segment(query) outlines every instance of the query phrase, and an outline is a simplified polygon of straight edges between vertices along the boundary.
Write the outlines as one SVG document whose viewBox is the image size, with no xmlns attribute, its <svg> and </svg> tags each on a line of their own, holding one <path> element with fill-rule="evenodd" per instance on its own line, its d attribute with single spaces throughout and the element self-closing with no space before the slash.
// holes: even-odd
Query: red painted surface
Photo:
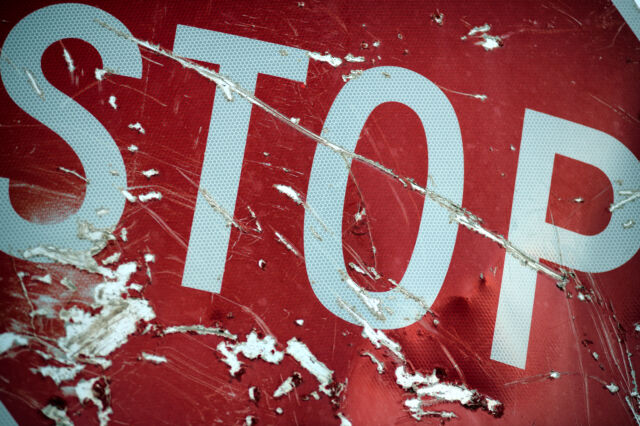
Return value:
<svg viewBox="0 0 640 426">
<path fill-rule="evenodd" d="M 118 143 L 126 165 L 130 187 L 143 186 L 164 193 L 160 202 L 128 204 L 119 226 L 129 229 L 129 242 L 113 241 L 97 258 L 122 250 L 122 260 L 143 263 L 143 253 L 156 253 L 150 281 L 142 268 L 132 281 L 144 284 L 143 294 L 156 312 L 158 325 L 218 324 L 241 336 L 258 327 L 254 314 L 263 320 L 281 344 L 296 336 L 348 386 L 333 405 L 327 398 L 302 400 L 318 383 L 288 356 L 280 365 L 247 360 L 242 376 L 232 379 L 215 349 L 220 337 L 183 335 L 135 335 L 111 356 L 112 368 L 87 367 L 78 377 L 106 376 L 111 388 L 112 424 L 240 424 L 248 414 L 258 417 L 260 424 L 336 424 L 335 412 L 342 412 L 355 424 L 414 424 L 403 404 L 405 393 L 395 384 L 393 356 L 384 349 L 373 352 L 388 365 L 384 376 L 359 352 L 375 350 L 356 327 L 332 315 L 315 298 L 303 263 L 269 235 L 242 234 L 234 228 L 220 296 L 180 286 L 214 95 L 215 85 L 176 63 L 143 50 L 142 80 L 112 75 L 97 83 L 92 71 L 102 66 L 96 51 L 81 40 L 63 40 L 77 67 L 72 81 L 62 55 L 62 43 L 53 44 L 42 58 L 43 71 L 50 82 L 96 116 Z M 135 36 L 171 49 L 178 23 L 340 56 L 350 53 L 367 57 L 366 64 L 346 64 L 337 69 L 311 60 L 306 84 L 260 75 L 255 95 L 288 116 L 300 117 L 302 125 L 318 133 L 348 70 L 382 65 L 399 66 L 418 72 L 445 89 L 488 95 L 486 102 L 444 91 L 456 112 L 462 133 L 465 172 L 463 206 L 484 219 L 485 226 L 507 236 L 525 107 L 570 120 L 612 135 L 640 158 L 640 45 L 611 3 L 602 1 L 562 3 L 516 2 L 456 2 L 359 4 L 346 2 L 258 2 L 99 2 L 95 4 L 123 22 Z M 434 327 L 430 314 L 413 326 L 386 333 L 401 344 L 412 367 L 425 373 L 441 367 L 449 381 L 462 383 L 504 403 L 504 415 L 498 420 L 486 412 L 443 403 L 432 407 L 456 412 L 459 424 L 632 424 L 632 416 L 623 399 L 626 363 L 620 341 L 627 344 L 637 366 L 639 338 L 632 325 L 640 319 L 639 255 L 608 274 L 577 274 L 587 289 L 600 292 L 591 304 L 568 298 L 545 276 L 538 279 L 526 371 L 489 359 L 505 252 L 495 243 L 460 228 L 447 278 L 432 308 L 441 323 Z M 79 160 L 61 139 L 18 108 L 1 90 L 0 172 L 11 179 L 11 200 L 23 218 L 46 222 L 74 211 L 81 205 L 85 184 L 57 167 L 82 170 Z M 254 210 L 266 230 L 278 230 L 302 251 L 304 210 L 270 188 L 283 183 L 305 194 L 316 144 L 253 107 L 235 214 L 241 222 L 251 223 L 246 204 Z M 344 242 L 386 277 L 401 280 L 415 242 L 424 199 L 365 165 L 353 163 L 354 179 L 348 183 L 343 222 Z M 362 131 L 357 151 L 425 185 L 428 173 L 424 132 L 416 115 L 403 105 L 387 104 L 375 110 Z M 606 226 L 614 190 L 596 168 L 557 157 L 549 211 L 557 225 L 592 236 Z M 0 398 L 19 424 L 47 424 L 39 410 L 53 398 L 65 399 L 71 419 L 78 424 L 96 424 L 96 407 L 81 404 L 49 380 L 28 371 L 44 361 L 25 347 L 0 358 Z M 64 331 L 59 320 L 37 318 L 31 322 L 16 270 L 42 274 L 39 265 L 0 254 L 0 329 L 7 332 L 17 323 L 55 339 Z M 59 308 L 90 301 L 90 287 L 101 280 L 68 267 L 45 265 L 55 281 L 71 273 L 79 284 L 78 292 L 60 297 L 61 286 L 25 281 L 31 298 L 43 294 L 60 299 Z M 505 46 L 489 52 L 459 37 L 486 21 Z M 27 13 L 49 3 L 27 2 L 3 7 L 0 40 Z M 270 395 L 294 370 L 303 372 L 303 384 L 277 402 Z M 167 356 L 168 364 L 156 365 L 138 360 L 142 351 Z M 254 384 L 263 392 L 259 404 L 250 403 L 246 389 Z M 268 150 L 270 163 L 300 172 L 294 175 L 261 165 Z M 366 224 L 354 224 L 353 215 L 365 205 L 369 214 Z M 612 396 L 598 380 L 617 383 L 622 391 Z M 429 18 L 438 8 L 446 17 L 441 27 Z M 129 130 L 128 123 L 143 122 L 145 136 Z M 154 167 L 162 174 L 149 180 L 139 172 Z M 558 381 L 544 378 L 552 370 L 564 373 Z M 106 103 L 110 94 L 118 97 L 117 111 Z M 135 143 L 140 151 L 132 155 L 125 147 Z M 580 205 L 570 201 L 579 195 L 587 200 Z M 256 262 L 263 257 L 268 263 L 263 271 Z M 301 328 L 293 322 L 300 317 L 306 321 Z M 374 260 L 370 237 L 378 249 Z"/>
</svg>

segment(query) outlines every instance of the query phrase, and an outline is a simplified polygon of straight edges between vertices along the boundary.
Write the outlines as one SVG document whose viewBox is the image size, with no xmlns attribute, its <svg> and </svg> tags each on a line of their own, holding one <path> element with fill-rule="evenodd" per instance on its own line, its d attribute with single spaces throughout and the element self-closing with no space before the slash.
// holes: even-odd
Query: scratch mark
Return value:
<svg viewBox="0 0 640 426">
<path fill-rule="evenodd" d="M 409 188 L 430 199 L 451 213 L 451 220 L 495 242 L 509 254 L 525 265 L 552 278 L 557 281 L 567 281 L 566 274 L 545 265 L 515 246 L 501 235 L 487 229 L 481 225 L 482 220 L 467 210 L 430 189 L 415 184 L 411 178 L 403 178 L 390 169 L 379 163 L 361 155 L 347 150 L 323 137 L 311 131 L 299 124 L 293 123 L 287 115 L 281 113 L 258 98 L 252 93 L 242 88 L 223 76 L 194 62 L 176 55 L 170 51 L 114 29 L 98 20 L 99 24 L 122 37 L 158 54 L 171 59 L 179 63 L 184 67 L 192 70 L 218 85 L 225 85 L 241 97 L 260 108 L 277 119 L 290 126 L 317 143 L 330 149 L 345 158 L 350 158 L 366 164 L 394 179 L 408 184 Z"/>
</svg>

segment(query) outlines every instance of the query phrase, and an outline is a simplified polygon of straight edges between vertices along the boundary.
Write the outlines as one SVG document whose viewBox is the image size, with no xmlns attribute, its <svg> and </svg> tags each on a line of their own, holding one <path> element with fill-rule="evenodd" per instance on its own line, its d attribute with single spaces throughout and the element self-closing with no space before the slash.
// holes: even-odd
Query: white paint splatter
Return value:
<svg viewBox="0 0 640 426">
<path fill-rule="evenodd" d="M 62 382 L 69 381 L 75 379 L 76 375 L 86 367 L 83 365 L 77 364 L 70 367 L 42 366 L 35 368 L 30 369 L 34 374 L 38 373 L 45 377 L 49 377 L 59 386 Z"/>
<path fill-rule="evenodd" d="M 121 189 L 120 191 L 127 200 L 128 201 L 132 203 L 134 203 L 137 201 L 137 197 L 132 194 L 127 190 L 125 189 Z"/>
<path fill-rule="evenodd" d="M 359 69 L 355 69 L 357 70 L 351 70 L 349 74 L 344 75 L 343 73 L 342 78 L 345 83 L 346 82 L 355 79 L 359 77 L 363 74 L 363 70 Z"/>
<path fill-rule="evenodd" d="M 336 67 L 340 66 L 342 63 L 342 59 L 333 56 L 328 53 L 328 52 L 324 55 L 323 55 L 318 52 L 308 52 L 308 56 L 312 59 L 321 62 L 326 62 L 330 64 L 331 66 Z"/>
<path fill-rule="evenodd" d="M 115 110 L 117 110 L 117 107 L 116 98 L 114 95 L 110 95 L 108 101 L 109 105 Z"/>
<path fill-rule="evenodd" d="M 611 383 L 605 386 L 607 390 L 609 390 L 610 393 L 613 394 L 617 393 L 619 391 L 619 387 L 613 383 Z"/>
<path fill-rule="evenodd" d="M 368 352 L 363 352 L 362 351 L 361 356 L 365 356 L 369 357 L 372 362 L 376 365 L 376 368 L 379 374 L 383 374 L 385 370 L 385 366 L 383 362 L 377 359 L 372 353 Z"/>
<path fill-rule="evenodd" d="M 14 347 L 26 346 L 29 342 L 29 337 L 13 333 L 14 332 L 6 332 L 1 334 L 0 335 L 0 354 L 3 354 L 8 351 Z"/>
<path fill-rule="evenodd" d="M 138 151 L 140 149 L 137 146 L 132 144 L 133 145 L 131 145 L 127 148 L 130 152 L 134 153 Z"/>
<path fill-rule="evenodd" d="M 98 386 L 97 382 L 99 381 L 104 382 L 103 391 L 109 400 L 110 391 L 107 382 L 98 377 L 88 380 L 80 380 L 77 384 L 75 388 L 76 395 L 79 401 L 84 404 L 87 400 L 91 402 L 98 408 L 98 418 L 100 426 L 106 426 L 110 419 L 110 415 L 114 413 L 111 407 L 105 407 L 101 399 L 96 396 L 95 388 Z"/>
<path fill-rule="evenodd" d="M 360 63 L 365 62 L 365 58 L 362 56 L 355 56 L 350 53 L 348 53 L 344 58 L 345 61 L 353 63 Z"/>
<path fill-rule="evenodd" d="M 101 261 L 102 264 L 106 266 L 112 264 L 113 264 L 119 261 L 122 253 L 120 252 L 116 252 Z"/>
<path fill-rule="evenodd" d="M 156 169 L 152 169 L 154 168 L 146 170 L 142 172 L 141 172 L 145 177 L 150 178 L 153 176 L 160 174 L 158 173 L 160 172 Z"/>
<path fill-rule="evenodd" d="M 340 421 L 340 426 L 352 426 L 351 420 L 350 422 L 347 417 L 345 417 L 342 413 L 338 413 L 336 414 Z"/>
<path fill-rule="evenodd" d="M 110 71 L 106 69 L 100 69 L 96 68 L 94 73 L 96 80 L 101 81 L 102 81 L 105 75 L 109 73 L 110 73 Z"/>
<path fill-rule="evenodd" d="M 327 368 L 327 366 L 316 358 L 305 344 L 299 341 L 294 337 L 287 342 L 287 347 L 285 351 L 288 355 L 292 356 L 301 366 L 309 371 L 320 383 L 319 390 L 327 395 L 331 396 L 331 391 L 326 387 L 333 382 L 333 371 Z"/>
<path fill-rule="evenodd" d="M 138 131 L 139 133 L 144 135 L 145 134 L 145 130 L 141 124 L 142 123 L 137 122 L 128 125 L 128 128 Z"/>
<path fill-rule="evenodd" d="M 342 299 L 338 299 L 338 304 L 355 318 L 363 327 L 362 336 L 370 340 L 373 345 L 377 348 L 384 346 L 390 350 L 395 355 L 404 362 L 405 359 L 400 345 L 388 337 L 385 333 L 380 330 L 374 330 L 369 323 L 352 308 L 345 303 Z"/>
<path fill-rule="evenodd" d="M 73 426 L 74 424 L 68 416 L 66 410 L 66 408 L 62 410 L 50 404 L 41 410 L 42 414 L 48 418 L 54 421 L 56 426 Z"/>
<path fill-rule="evenodd" d="M 146 352 L 142 352 L 141 354 L 141 358 L 146 361 L 153 362 L 151 363 L 158 364 L 167 363 L 168 361 L 166 357 L 147 353 Z"/>
<path fill-rule="evenodd" d="M 142 194 L 138 196 L 138 200 L 142 202 L 147 202 L 151 200 L 160 200 L 162 199 L 162 195 L 160 192 L 156 191 L 151 191 L 145 194 Z"/>
<path fill-rule="evenodd" d="M 300 374 L 294 371 L 293 375 L 284 380 L 281 384 L 275 391 L 273 395 L 274 398 L 278 398 L 283 396 L 287 394 L 293 390 L 300 383 L 302 379 Z"/>
</svg>

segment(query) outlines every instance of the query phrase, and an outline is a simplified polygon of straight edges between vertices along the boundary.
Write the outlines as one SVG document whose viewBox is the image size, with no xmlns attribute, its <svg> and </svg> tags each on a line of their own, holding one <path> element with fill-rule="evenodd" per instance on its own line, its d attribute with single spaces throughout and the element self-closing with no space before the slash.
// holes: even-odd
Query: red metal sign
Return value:
<svg viewBox="0 0 640 426">
<path fill-rule="evenodd" d="M 640 53 L 637 35 L 640 10 L 631 2 L 516 2 L 488 5 L 483 2 L 360 3 L 284 2 L 127 2 L 87 3 L 29 2 L 2 7 L 0 75 L 2 193 L 0 381 L 3 424 L 401 424 L 449 422 L 464 424 L 640 424 L 640 403 L 634 370 L 639 352 L 640 186 Z"/>
</svg>

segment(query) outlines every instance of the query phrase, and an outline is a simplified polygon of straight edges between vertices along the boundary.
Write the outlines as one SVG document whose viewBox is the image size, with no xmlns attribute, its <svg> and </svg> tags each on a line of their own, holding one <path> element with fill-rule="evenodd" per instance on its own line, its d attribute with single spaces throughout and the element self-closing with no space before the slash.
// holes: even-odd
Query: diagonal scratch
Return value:
<svg viewBox="0 0 640 426">
<path fill-rule="evenodd" d="M 192 70 L 219 86 L 225 93 L 227 97 L 233 92 L 246 100 L 319 144 L 328 148 L 345 158 L 357 160 L 370 166 L 390 177 L 400 182 L 407 188 L 417 192 L 433 201 L 450 212 L 450 219 L 471 230 L 493 241 L 503 248 L 509 254 L 518 260 L 524 265 L 547 275 L 557 281 L 565 282 L 569 279 L 566 274 L 543 264 L 514 245 L 503 236 L 485 228 L 481 224 L 482 220 L 467 210 L 432 190 L 415 184 L 411 178 L 402 177 L 380 163 L 344 148 L 292 121 L 290 117 L 281 113 L 257 97 L 228 78 L 214 71 L 175 54 L 171 51 L 149 42 L 141 40 L 110 27 L 106 23 L 96 20 L 98 24 L 122 37 L 158 54 L 177 62 L 185 68 Z"/>
</svg>

